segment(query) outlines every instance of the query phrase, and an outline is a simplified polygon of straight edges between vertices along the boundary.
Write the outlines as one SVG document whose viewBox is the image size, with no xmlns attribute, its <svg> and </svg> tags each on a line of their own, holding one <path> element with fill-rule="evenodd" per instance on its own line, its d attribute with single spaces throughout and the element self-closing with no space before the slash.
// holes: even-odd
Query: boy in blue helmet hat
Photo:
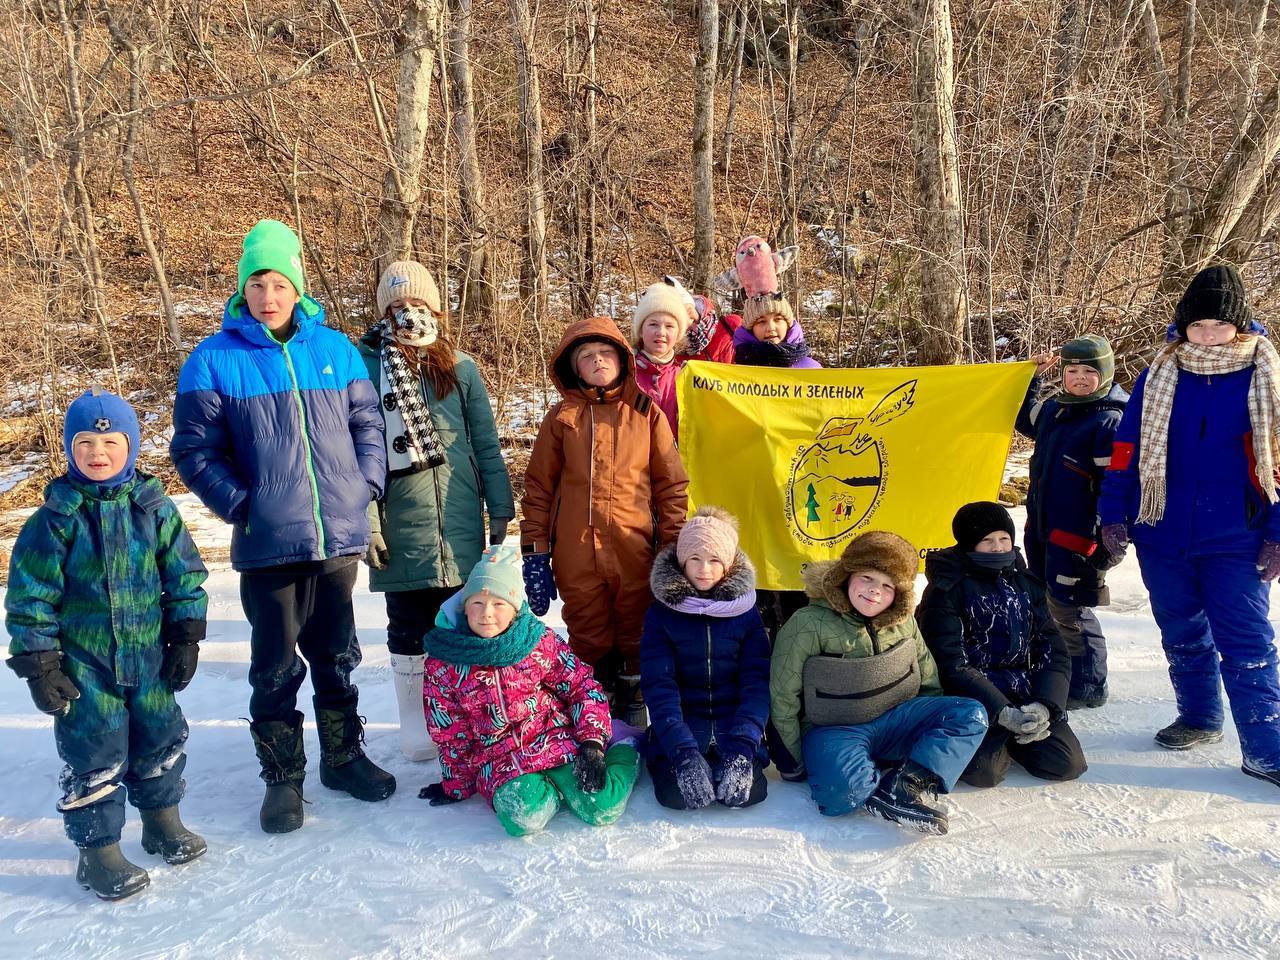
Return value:
<svg viewBox="0 0 1280 960">
<path fill-rule="evenodd" d="M 83 394 L 68 407 L 63 436 L 69 471 L 47 485 L 44 504 L 24 525 L 12 553 L 5 605 L 11 656 L 6 663 L 28 683 L 37 708 L 54 716 L 55 742 L 66 766 L 61 777 L 63 796 L 58 804 L 68 836 L 80 849 L 76 880 L 103 899 L 120 899 L 148 886 L 148 873 L 124 858 L 119 847 L 127 795 L 143 819 L 142 847 L 172 863 L 184 863 L 205 853 L 205 840 L 185 828 L 178 815 L 188 727 L 173 695 L 192 680 L 206 621 L 205 568 L 176 508 L 158 480 L 135 469 L 139 443 L 138 419 L 127 401 L 96 388 Z"/>
<path fill-rule="evenodd" d="M 307 672 L 298 651 L 310 666 L 321 749 L 320 781 L 366 802 L 382 800 L 395 790 L 395 779 L 365 757 L 357 689 L 349 677 L 361 658 L 351 601 L 358 563 L 371 541 L 367 506 L 382 494 L 386 468 L 382 418 L 375 389 L 353 344 L 341 333 L 326 326 L 322 305 L 305 295 L 299 238 L 281 222 L 263 219 L 246 235 L 238 268 L 239 288 L 226 305 L 221 332 L 201 341 L 180 371 L 170 454 L 184 482 L 215 513 L 233 526 L 231 561 L 241 575 L 241 600 L 251 627 L 251 731 L 267 788 L 259 818 L 264 832 L 284 833 L 302 826 L 305 761 L 297 693 Z"/>
</svg>

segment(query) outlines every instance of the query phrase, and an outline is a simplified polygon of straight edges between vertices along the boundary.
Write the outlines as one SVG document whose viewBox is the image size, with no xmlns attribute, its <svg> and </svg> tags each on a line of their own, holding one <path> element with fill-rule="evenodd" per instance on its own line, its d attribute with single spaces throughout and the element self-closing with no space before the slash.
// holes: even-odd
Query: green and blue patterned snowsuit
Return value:
<svg viewBox="0 0 1280 960">
<path fill-rule="evenodd" d="M 202 585 L 208 573 L 176 508 L 158 480 L 142 473 L 113 491 L 78 483 L 63 475 L 47 487 L 45 504 L 27 520 L 13 548 L 5 606 L 11 655 L 60 649 L 62 670 L 81 692 L 66 715 L 54 719 L 56 746 L 66 765 L 60 780 L 64 793 L 59 803 L 69 838 L 80 847 L 98 847 L 118 842 L 124 821 L 124 785 L 134 807 L 155 810 L 176 804 L 182 795 L 187 725 L 171 690 L 159 677 L 166 644 L 200 641 L 204 636 L 207 600 Z"/>
</svg>

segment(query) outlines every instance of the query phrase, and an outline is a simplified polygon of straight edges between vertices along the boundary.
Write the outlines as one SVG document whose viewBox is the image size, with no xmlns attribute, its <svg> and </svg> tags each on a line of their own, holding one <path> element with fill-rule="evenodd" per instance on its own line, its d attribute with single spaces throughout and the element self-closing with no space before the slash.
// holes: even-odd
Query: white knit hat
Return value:
<svg viewBox="0 0 1280 960">
<path fill-rule="evenodd" d="M 692 296 L 675 278 L 668 276 L 661 282 L 650 285 L 642 293 L 633 314 L 632 345 L 638 349 L 642 346 L 641 329 L 646 319 L 651 315 L 657 313 L 667 313 L 675 319 L 678 325 L 677 341 L 683 338 L 689 326 L 697 318 Z"/>
<path fill-rule="evenodd" d="M 396 300 L 409 299 L 421 299 L 436 314 L 442 313 L 440 296 L 435 282 L 429 271 L 421 264 L 415 261 L 396 261 L 386 267 L 379 281 L 376 298 L 378 318 L 384 317 L 389 304 Z"/>
</svg>

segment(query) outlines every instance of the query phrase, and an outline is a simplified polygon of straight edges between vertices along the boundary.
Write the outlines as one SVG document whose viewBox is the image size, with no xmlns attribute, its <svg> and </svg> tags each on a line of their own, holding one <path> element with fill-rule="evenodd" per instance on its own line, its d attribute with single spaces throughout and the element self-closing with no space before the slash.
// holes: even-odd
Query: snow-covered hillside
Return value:
<svg viewBox="0 0 1280 960">
<path fill-rule="evenodd" d="M 366 658 L 357 672 L 372 758 L 396 773 L 400 790 L 384 804 L 364 804 L 319 786 L 314 726 L 308 723 L 307 825 L 294 834 L 267 837 L 256 825 L 262 789 L 247 728 L 248 627 L 238 601 L 237 577 L 223 565 L 210 577 L 210 627 L 196 680 L 179 697 L 191 725 L 184 818 L 210 841 L 206 858 L 174 868 L 141 851 L 136 813 L 130 809 L 124 853 L 151 871 L 151 889 L 117 905 L 101 903 L 74 884 L 74 854 L 54 806 L 59 793 L 50 719 L 34 711 L 23 682 L 0 670 L 0 767 L 6 778 L 0 809 L 0 958 L 66 960 L 399 958 L 507 956 L 588 958 L 725 957 L 1075 958 L 1085 960 L 1192 957 L 1280 958 L 1280 790 L 1240 774 L 1237 738 L 1187 755 L 1159 750 L 1150 735 L 1174 716 L 1171 690 L 1136 565 L 1131 558 L 1113 574 L 1114 604 L 1102 614 L 1111 642 L 1112 701 L 1105 708 L 1072 714 L 1091 767 L 1080 782 L 1050 786 L 1015 771 L 1000 788 L 980 792 L 962 785 L 949 799 L 951 833 L 927 839 L 862 814 L 834 820 L 818 816 L 805 787 L 771 779 L 769 800 L 748 811 L 671 812 L 657 806 L 645 775 L 619 825 L 592 830 L 563 812 L 540 837 L 509 840 L 482 801 L 431 809 L 416 790 L 439 776 L 434 764 L 407 764 L 398 753 L 382 599 L 357 587 L 357 615 Z M 226 545 L 224 530 L 186 496 L 181 504 L 202 546 Z"/>
</svg>

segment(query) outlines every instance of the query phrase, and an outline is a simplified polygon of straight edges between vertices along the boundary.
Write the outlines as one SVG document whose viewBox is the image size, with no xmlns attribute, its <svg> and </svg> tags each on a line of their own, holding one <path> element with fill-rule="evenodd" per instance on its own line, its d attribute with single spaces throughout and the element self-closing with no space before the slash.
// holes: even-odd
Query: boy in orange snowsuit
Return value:
<svg viewBox="0 0 1280 960">
<path fill-rule="evenodd" d="M 657 405 L 637 387 L 628 342 L 610 318 L 595 317 L 570 324 L 550 361 L 549 373 L 562 397 L 543 420 L 526 472 L 521 533 L 524 573 L 531 609 L 541 617 L 560 591 L 572 650 L 595 668 L 597 678 L 612 695 L 614 716 L 634 726 L 645 726 L 645 710 L 639 687 L 638 651 L 644 616 L 652 599 L 648 577 L 656 549 L 675 541 L 687 514 L 687 478 L 666 419 Z"/>
</svg>

